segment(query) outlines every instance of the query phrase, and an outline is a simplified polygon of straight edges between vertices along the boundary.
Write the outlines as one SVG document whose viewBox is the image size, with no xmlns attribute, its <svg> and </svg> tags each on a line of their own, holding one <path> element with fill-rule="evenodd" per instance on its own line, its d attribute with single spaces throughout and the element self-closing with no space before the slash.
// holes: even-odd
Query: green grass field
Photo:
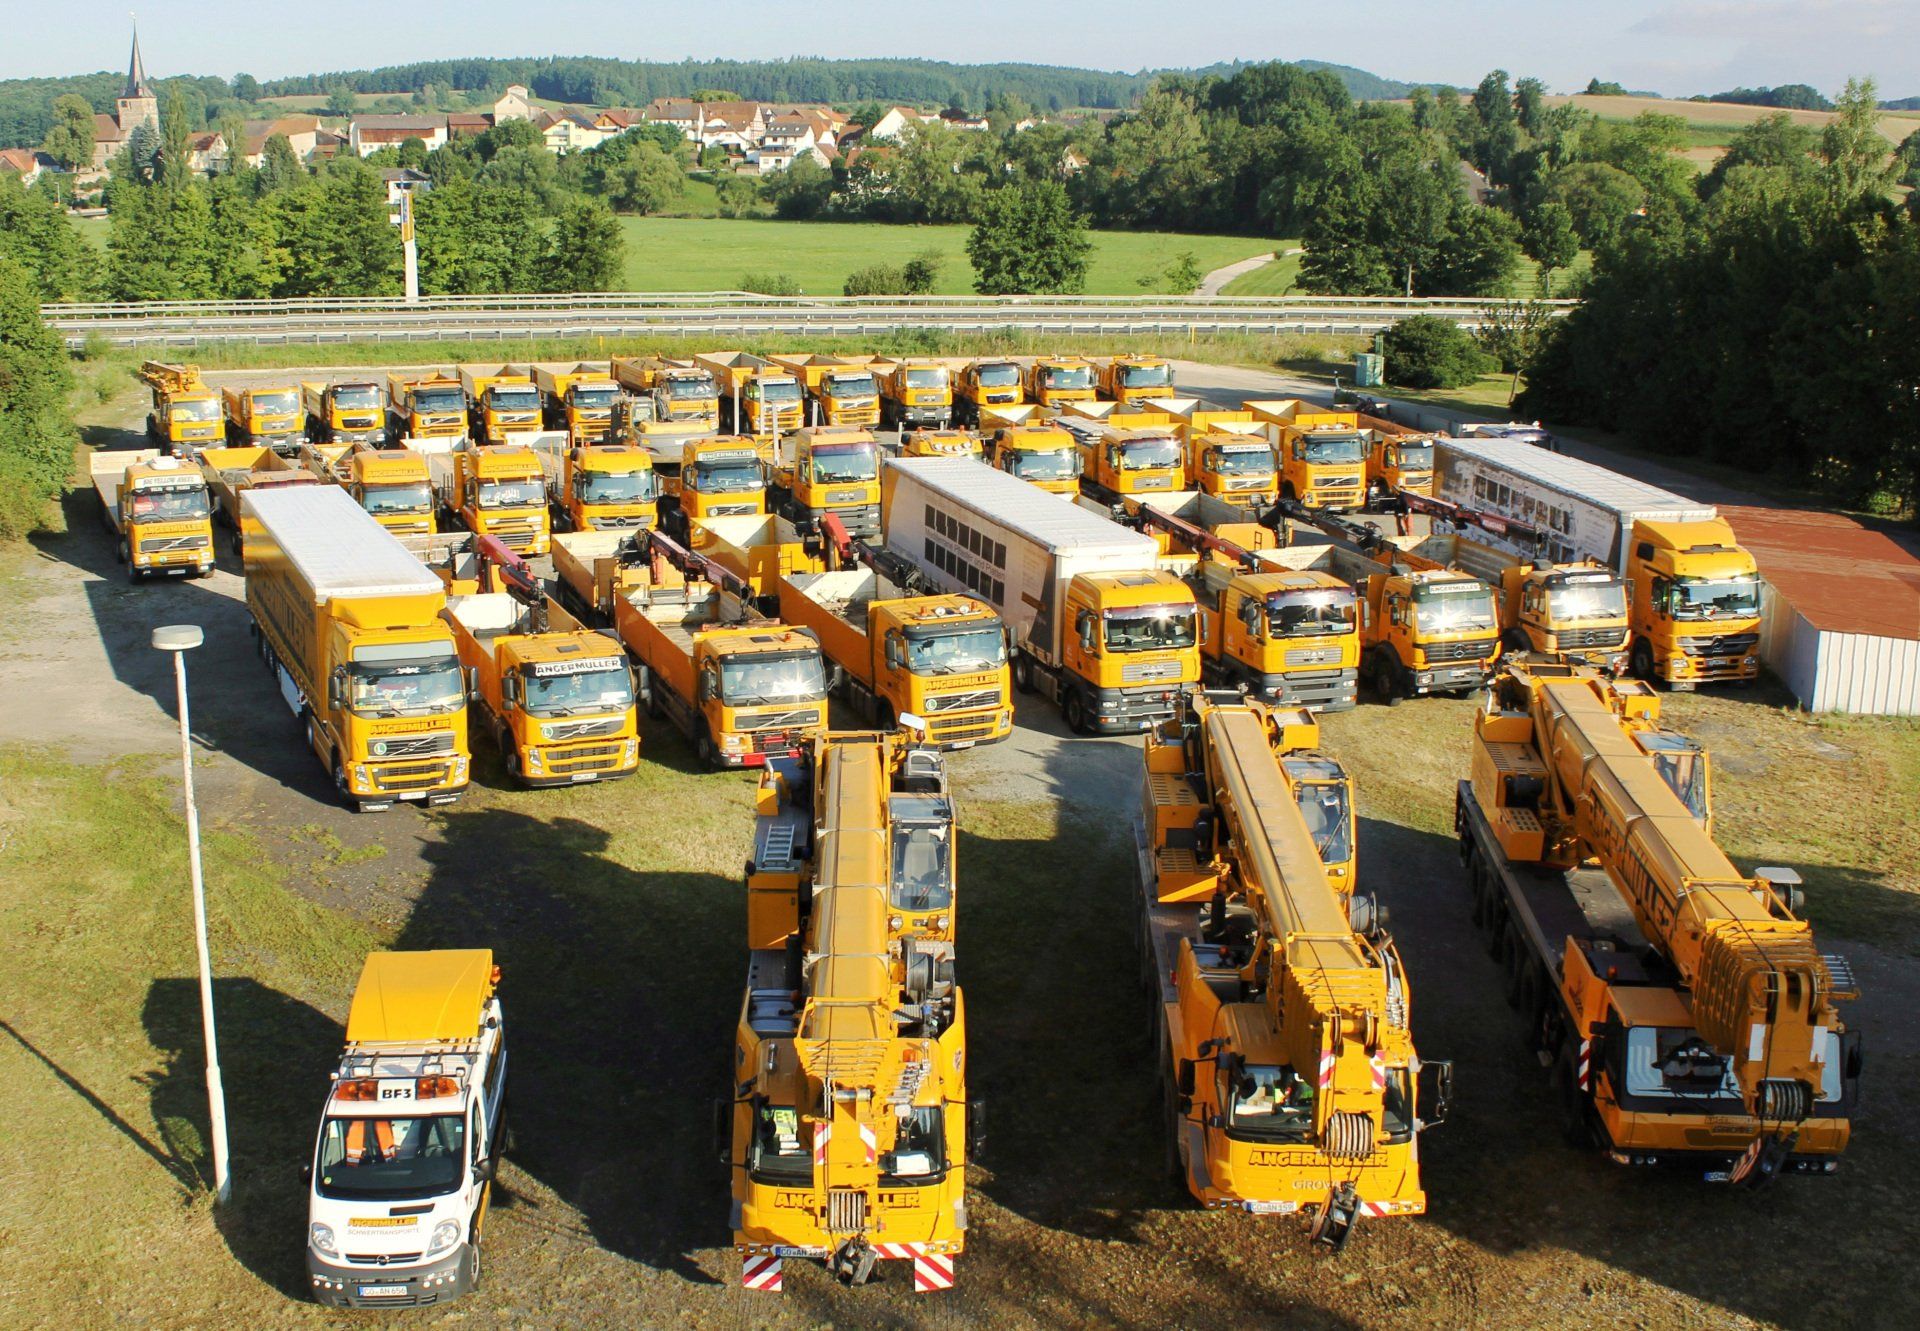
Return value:
<svg viewBox="0 0 1920 1331">
<path fill-rule="evenodd" d="M 1298 279 L 1301 256 L 1297 253 L 1287 254 L 1287 250 L 1300 248 L 1297 240 L 1271 241 L 1272 252 L 1279 256 L 1273 261 L 1228 282 L 1222 290 L 1221 295 L 1241 297 L 1277 297 L 1293 294 Z"/>
<path fill-rule="evenodd" d="M 937 252 L 945 260 L 937 289 L 940 294 L 970 294 L 974 277 L 964 249 L 970 227 L 693 218 L 622 217 L 627 244 L 627 285 L 634 290 L 677 291 L 731 290 L 748 273 L 790 275 L 808 295 L 838 295 L 849 273 L 872 264 L 901 264 L 925 252 Z M 1140 278 L 1157 278 L 1183 251 L 1191 251 L 1202 272 L 1271 250 L 1273 242 L 1255 238 L 1144 232 L 1096 232 L 1085 292 L 1096 295 L 1141 295 Z"/>
</svg>

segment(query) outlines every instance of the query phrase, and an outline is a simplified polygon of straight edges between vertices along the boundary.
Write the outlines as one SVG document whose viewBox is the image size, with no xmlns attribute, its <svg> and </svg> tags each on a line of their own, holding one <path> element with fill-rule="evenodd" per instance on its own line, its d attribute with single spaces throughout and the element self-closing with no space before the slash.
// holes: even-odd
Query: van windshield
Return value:
<svg viewBox="0 0 1920 1331">
<path fill-rule="evenodd" d="M 414 1118 L 328 1118 L 323 1125 L 315 1175 L 317 1192 L 325 1198 L 353 1201 L 424 1199 L 457 1191 L 465 1174 L 465 1115 L 451 1114 Z"/>
</svg>

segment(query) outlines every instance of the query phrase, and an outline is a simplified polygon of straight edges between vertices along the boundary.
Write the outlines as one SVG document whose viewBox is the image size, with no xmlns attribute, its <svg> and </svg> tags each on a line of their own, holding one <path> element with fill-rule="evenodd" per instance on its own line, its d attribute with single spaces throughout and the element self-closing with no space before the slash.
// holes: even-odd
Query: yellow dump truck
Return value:
<svg viewBox="0 0 1920 1331">
<path fill-rule="evenodd" d="M 615 407 L 621 392 L 605 363 L 582 363 L 563 370 L 535 367 L 531 376 L 540 395 L 546 427 L 564 432 L 570 444 L 589 444 L 609 441 L 614 433 Z"/>
<path fill-rule="evenodd" d="M 555 436 L 543 436 L 533 445 L 546 472 L 549 502 L 560 526 L 568 530 L 615 529 L 651 526 L 658 520 L 659 489 L 651 454 L 643 448 L 625 444 L 583 444 Z"/>
<path fill-rule="evenodd" d="M 390 373 L 387 378 L 387 441 L 395 444 L 423 439 L 464 439 L 469 431 L 466 398 L 460 379 L 450 371 L 436 371 L 425 374 Z"/>
<path fill-rule="evenodd" d="M 1172 396 L 1174 389 L 1174 374 L 1172 364 L 1162 357 L 1138 354 L 1098 358 L 1094 361 L 1097 393 L 1101 399 L 1126 404 Z"/>
<path fill-rule="evenodd" d="M 305 415 L 299 388 L 291 383 L 244 388 L 226 387 L 222 393 L 227 440 L 235 446 L 268 446 L 283 457 L 296 455 L 305 431 Z"/>
<path fill-rule="evenodd" d="M 1243 407 L 1265 425 L 1276 454 L 1280 475 L 1280 496 L 1308 506 L 1333 511 L 1357 511 L 1365 502 L 1369 435 L 1360 428 L 1358 414 L 1350 411 L 1329 411 L 1299 399 L 1245 401 Z"/>
<path fill-rule="evenodd" d="M 1105 420 L 1068 411 L 1057 418 L 1055 423 L 1073 434 L 1081 450 L 1081 492 L 1104 502 L 1113 503 L 1134 496 L 1187 491 L 1185 450 L 1171 417 L 1156 413 L 1115 413 Z"/>
<path fill-rule="evenodd" d="M 247 493 L 244 512 L 259 524 L 260 536 L 246 572 L 246 602 L 258 644 L 288 706 L 303 723 L 308 743 L 344 800 L 360 810 L 387 808 L 397 801 L 453 802 L 469 783 L 466 704 L 468 685 L 443 613 L 447 599 L 443 585 L 414 555 L 335 486 L 319 485 Z"/>
<path fill-rule="evenodd" d="M 480 542 L 499 590 L 449 598 L 446 612 L 460 660 L 475 680 L 475 718 L 493 738 L 511 778 L 530 787 L 543 787 L 587 783 L 632 774 L 638 767 L 639 742 L 631 674 L 622 644 L 605 634 L 589 629 L 548 598 L 544 588 L 517 557 L 489 537 Z"/>
<path fill-rule="evenodd" d="M 358 444 L 379 445 L 387 442 L 381 385 L 373 381 L 340 381 L 334 382 L 306 381 L 300 385 L 308 439 L 313 444 L 353 445 Z"/>
<path fill-rule="evenodd" d="M 780 1292 L 786 1261 L 817 1261 L 842 1284 L 863 1285 L 882 1262 L 911 1262 L 916 1293 L 950 1289 L 966 1237 L 965 1167 L 981 1141 L 985 1105 L 968 1097 L 963 993 L 955 980 L 953 930 L 956 905 L 953 808 L 939 755 L 911 747 L 898 735 L 835 735 L 811 743 L 804 758 L 761 775 L 748 876 L 749 965 L 725 1099 L 725 1158 L 731 1175 L 731 1224 L 747 1291 Z"/>
<path fill-rule="evenodd" d="M 744 436 L 715 436 L 685 441 L 670 475 L 656 452 L 655 467 L 662 475 L 662 522 L 669 534 L 686 544 L 689 523 L 704 523 L 723 517 L 758 517 L 766 515 L 767 476 L 772 455 L 769 443 Z"/>
<path fill-rule="evenodd" d="M 616 382 L 628 395 L 652 402 L 654 419 L 664 422 L 701 424 L 711 433 L 720 429 L 720 392 L 713 372 L 688 359 L 647 356 L 645 357 L 613 357 L 612 370 Z"/>
<path fill-rule="evenodd" d="M 426 456 L 440 509 L 455 523 L 478 536 L 496 536 L 517 553 L 531 555 L 547 554 L 551 535 L 545 472 L 537 452 L 523 444 L 478 445 L 459 440 L 415 440 L 411 446 Z"/>
<path fill-rule="evenodd" d="M 541 398 L 530 373 L 522 366 L 502 365 L 488 368 L 460 367 L 459 378 L 467 409 L 471 436 L 476 443 L 491 444 L 506 443 L 518 436 L 534 434 L 541 429 L 542 409 Z"/>
<path fill-rule="evenodd" d="M 982 418 L 983 410 L 1018 407 L 1026 401 L 1022 367 L 1017 361 L 1001 358 L 980 358 L 962 363 L 953 373 L 954 418 L 956 424 L 971 428 L 986 428 Z"/>
<path fill-rule="evenodd" d="M 777 355 L 772 362 L 797 377 L 808 400 L 808 421 L 810 425 L 877 428 L 880 422 L 880 390 L 872 358 L 823 355 Z"/>
<path fill-rule="evenodd" d="M 435 524 L 435 500 L 428 458 L 410 449 L 385 449 L 356 445 L 344 459 L 347 475 L 344 488 L 385 529 L 397 534 L 431 534 Z"/>
<path fill-rule="evenodd" d="M 209 492 L 202 473 L 184 460 L 165 456 L 158 448 L 127 452 L 94 451 L 89 458 L 90 477 L 102 505 L 102 517 L 117 539 L 117 556 L 132 581 L 154 574 L 177 574 L 197 578 L 212 573 L 215 563 Z"/>
<path fill-rule="evenodd" d="M 1046 408 L 1057 410 L 1072 402 L 1094 402 L 1097 397 L 1094 368 L 1086 361 L 1076 357 L 1038 358 L 1025 367 L 1023 386 L 1025 400 Z"/>
<path fill-rule="evenodd" d="M 180 453 L 218 445 L 225 436 L 222 400 L 203 380 L 197 365 L 147 361 L 140 366 L 139 376 L 150 389 L 151 405 L 147 420 L 148 438 L 165 452 Z"/>
<path fill-rule="evenodd" d="M 888 365 L 879 376 L 882 426 L 894 429 L 921 427 L 944 429 L 953 421 L 953 365 L 943 360 L 910 357 L 903 361 Z"/>
<path fill-rule="evenodd" d="M 866 538 L 878 535 L 880 528 L 880 455 L 876 438 L 867 429 L 819 426 L 802 429 L 780 444 L 771 480 L 769 500 L 774 511 L 805 527 L 813 527 L 829 512 L 837 516 L 851 535 Z"/>
<path fill-rule="evenodd" d="M 993 466 L 1050 493 L 1071 499 L 1079 494 L 1082 459 L 1077 437 L 1056 425 L 1031 419 L 1031 407 L 986 410 L 981 417 L 982 428 L 990 437 L 986 460 Z"/>
<path fill-rule="evenodd" d="M 197 460 L 214 506 L 214 521 L 229 530 L 229 549 L 244 560 L 258 528 L 243 513 L 243 496 L 250 491 L 298 485 L 328 484 L 327 479 L 286 458 L 267 445 L 224 447 L 198 450 Z"/>
<path fill-rule="evenodd" d="M 775 438 L 805 425 L 805 392 L 799 377 L 771 361 L 743 352 L 711 352 L 695 356 L 696 366 L 707 371 L 713 378 L 725 408 L 722 425 L 734 434 Z"/>
</svg>

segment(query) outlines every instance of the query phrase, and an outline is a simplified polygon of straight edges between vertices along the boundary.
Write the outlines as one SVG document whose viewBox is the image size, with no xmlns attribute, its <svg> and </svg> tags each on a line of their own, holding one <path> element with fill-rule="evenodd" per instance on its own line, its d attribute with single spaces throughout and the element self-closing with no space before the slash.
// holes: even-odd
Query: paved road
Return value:
<svg viewBox="0 0 1920 1331">
<path fill-rule="evenodd" d="M 1275 252 L 1251 257 L 1213 270 L 1205 275 L 1192 294 L 1201 297 L 1211 297 L 1218 296 L 1227 283 L 1242 275 L 1253 271 L 1275 260 L 1278 256 Z"/>
</svg>

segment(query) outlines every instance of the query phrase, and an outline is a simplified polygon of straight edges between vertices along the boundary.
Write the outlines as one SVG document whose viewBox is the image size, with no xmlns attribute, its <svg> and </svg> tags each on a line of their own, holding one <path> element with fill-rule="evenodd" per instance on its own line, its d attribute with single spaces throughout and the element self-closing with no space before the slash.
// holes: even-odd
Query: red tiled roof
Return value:
<svg viewBox="0 0 1920 1331">
<path fill-rule="evenodd" d="M 1812 626 L 1826 631 L 1920 640 L 1920 539 L 1890 526 L 1870 526 L 1845 515 L 1827 512 L 1723 505 L 1719 510 L 1733 528 L 1740 544 L 1752 554 L 1761 574 Z"/>
</svg>

